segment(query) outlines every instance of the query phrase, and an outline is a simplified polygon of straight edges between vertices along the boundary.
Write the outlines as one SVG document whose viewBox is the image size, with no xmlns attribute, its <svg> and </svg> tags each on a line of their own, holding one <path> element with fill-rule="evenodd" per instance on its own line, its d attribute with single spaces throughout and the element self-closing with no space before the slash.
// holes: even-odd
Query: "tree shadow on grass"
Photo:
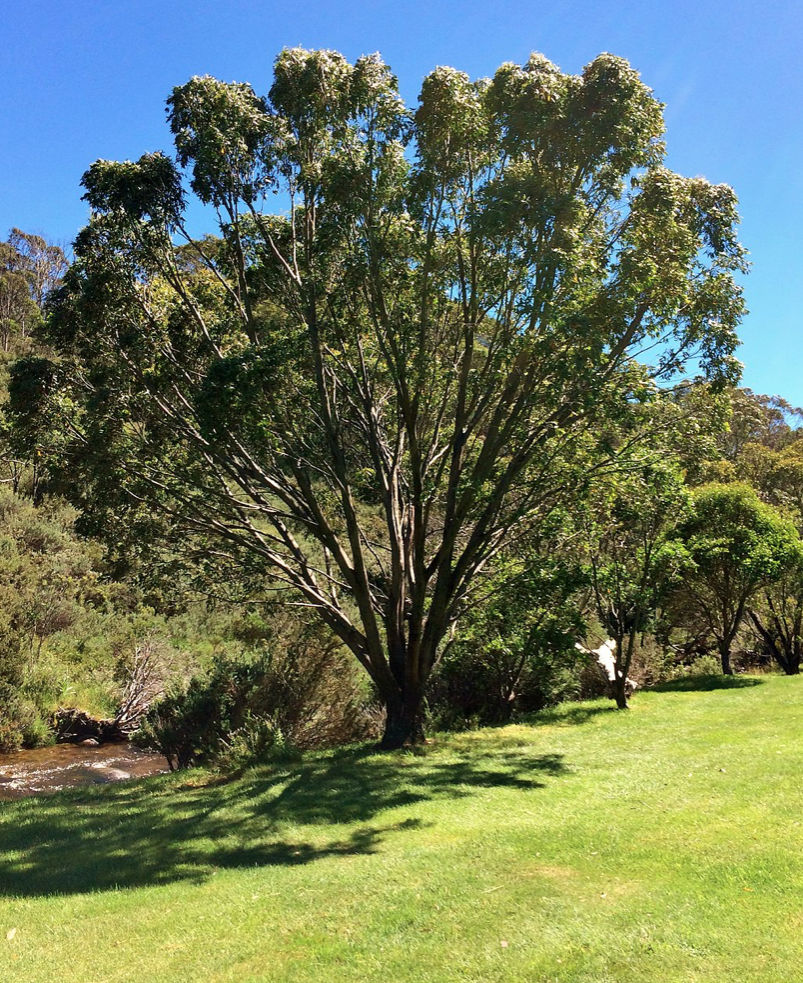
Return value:
<svg viewBox="0 0 803 983">
<path fill-rule="evenodd" d="M 747 688 L 761 685 L 764 680 L 751 676 L 730 676 L 710 674 L 687 676 L 657 684 L 649 688 L 652 692 L 706 692 L 718 690 Z"/>
<path fill-rule="evenodd" d="M 422 828 L 422 818 L 414 814 L 372 823 L 378 813 L 438 799 L 466 797 L 489 788 L 542 789 L 541 776 L 556 776 L 567 771 L 559 755 L 536 755 L 500 741 L 492 750 L 448 749 L 446 754 L 375 754 L 362 747 L 310 757 L 299 764 L 252 772 L 236 781 L 196 786 L 193 772 L 113 786 L 77 789 L 50 797 L 31 798 L 0 804 L 0 896 L 31 896 L 75 893 L 185 881 L 201 882 L 217 869 L 272 865 L 300 865 L 327 857 L 373 854 L 386 837 Z"/>
<path fill-rule="evenodd" d="M 535 714 L 527 718 L 527 722 L 537 726 L 541 724 L 564 724 L 568 726 L 581 725 L 601 715 L 608 715 L 616 712 L 616 705 L 612 702 L 607 702 L 603 705 L 595 704 L 589 705 L 581 703 L 577 704 L 566 703 L 539 711 Z"/>
</svg>

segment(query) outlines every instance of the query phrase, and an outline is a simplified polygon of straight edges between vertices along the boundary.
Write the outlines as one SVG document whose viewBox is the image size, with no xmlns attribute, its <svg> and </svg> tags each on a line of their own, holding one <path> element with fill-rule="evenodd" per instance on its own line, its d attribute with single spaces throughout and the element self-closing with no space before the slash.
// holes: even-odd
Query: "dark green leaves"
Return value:
<svg viewBox="0 0 803 983">
<path fill-rule="evenodd" d="M 170 226 L 183 211 L 184 199 L 180 178 L 172 162 L 162 153 L 145 154 L 136 161 L 115 162 L 102 160 L 96 161 L 83 176 L 82 183 L 86 191 L 84 198 L 95 212 L 110 213 L 136 221 L 150 220 Z"/>
</svg>

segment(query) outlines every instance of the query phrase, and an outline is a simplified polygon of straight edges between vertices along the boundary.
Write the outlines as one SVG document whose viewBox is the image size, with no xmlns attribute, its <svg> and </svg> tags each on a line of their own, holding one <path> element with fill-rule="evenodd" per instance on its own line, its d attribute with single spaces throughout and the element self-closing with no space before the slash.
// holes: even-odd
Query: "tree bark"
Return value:
<svg viewBox="0 0 803 983">
<path fill-rule="evenodd" d="M 626 689 L 627 685 L 627 675 L 616 670 L 614 680 L 612 683 L 613 695 L 617 708 L 621 710 L 629 708 Z"/>
<path fill-rule="evenodd" d="M 724 675 L 732 676 L 734 674 L 731 663 L 731 658 L 730 643 L 726 642 L 722 642 L 719 647 L 722 671 Z"/>
<path fill-rule="evenodd" d="M 763 642 L 766 652 L 778 665 L 786 675 L 796 675 L 800 673 L 800 657 L 799 626 L 796 622 L 790 630 L 786 630 L 786 625 L 777 615 L 774 619 L 774 631 L 765 625 L 760 616 L 752 609 L 749 613 L 754 626 Z"/>
<path fill-rule="evenodd" d="M 422 744 L 427 740 L 424 732 L 423 687 L 413 685 L 407 687 L 404 693 L 384 694 L 386 715 L 385 720 L 385 727 L 379 746 L 384 751 L 390 751 L 404 747 L 411 747 L 416 744 Z"/>
<path fill-rule="evenodd" d="M 613 679 L 610 684 L 613 698 L 619 710 L 629 709 L 627 689 L 628 674 L 632 660 L 635 638 L 635 629 L 627 631 L 620 628 L 612 633 L 615 644 L 614 657 Z"/>
<path fill-rule="evenodd" d="M 421 695 L 410 696 L 400 701 L 388 701 L 386 705 L 386 718 L 384 730 L 380 744 L 380 748 L 384 750 L 392 750 L 425 743 L 425 736 Z"/>
</svg>

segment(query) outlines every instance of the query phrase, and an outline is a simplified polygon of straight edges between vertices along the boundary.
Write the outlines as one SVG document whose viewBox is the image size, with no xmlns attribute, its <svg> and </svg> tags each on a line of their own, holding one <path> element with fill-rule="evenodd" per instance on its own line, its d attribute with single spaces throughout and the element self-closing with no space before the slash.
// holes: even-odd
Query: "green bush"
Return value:
<svg viewBox="0 0 803 983">
<path fill-rule="evenodd" d="M 214 758 L 215 765 L 222 771 L 229 773 L 236 773 L 258 761 L 292 758 L 296 752 L 274 720 L 246 711 L 242 724 L 235 730 L 222 740 Z"/>
<path fill-rule="evenodd" d="M 223 748 L 225 740 L 242 726 L 255 690 L 266 669 L 260 660 L 251 664 L 241 664 L 229 659 L 221 659 L 208 676 L 196 676 L 185 686 L 176 689 L 153 704 L 146 714 L 134 738 L 139 745 L 163 754 L 172 770 L 208 762 Z"/>
<path fill-rule="evenodd" d="M 19 749 L 22 744 L 22 732 L 13 705 L 5 703 L 4 693 L 0 692 L 0 700 L 4 700 L 4 704 L 0 706 L 0 752 L 11 752 Z"/>
<path fill-rule="evenodd" d="M 512 656 L 509 650 L 490 642 L 485 647 L 474 647 L 467 644 L 455 645 L 444 658 L 433 675 L 428 692 L 427 708 L 434 729 L 455 730 L 506 722 L 516 713 L 529 713 L 566 700 L 581 698 L 582 677 L 578 670 L 580 658 L 576 652 L 558 644 L 553 650 L 536 649 L 523 656 Z"/>
<path fill-rule="evenodd" d="M 515 712 L 531 712 L 580 695 L 579 663 L 583 662 L 573 643 L 582 633 L 583 624 L 576 599 L 577 592 L 584 582 L 582 572 L 575 564 L 543 545 L 501 561 L 482 586 L 487 599 L 473 608 L 463 620 L 460 632 L 445 652 L 430 681 L 427 695 L 428 709 L 434 727 L 442 729 L 461 729 L 467 726 L 507 722 Z"/>
<path fill-rule="evenodd" d="M 134 737 L 139 745 L 163 753 L 172 769 L 211 763 L 230 771 L 271 754 L 341 744 L 373 736 L 377 726 L 376 715 L 352 667 L 338 647 L 317 628 L 300 627 L 285 648 L 278 640 L 262 654 L 218 658 L 206 674 L 196 675 L 185 685 L 176 687 L 151 706 Z"/>
<path fill-rule="evenodd" d="M 28 748 L 42 747 L 55 743 L 55 736 L 51 727 L 38 708 L 28 703 L 28 710 L 21 733 L 23 747 Z"/>
<path fill-rule="evenodd" d="M 15 751 L 22 747 L 36 747 L 51 741 L 47 726 L 33 703 L 23 698 L 14 687 L 6 683 L 0 683 L 0 752 Z"/>
</svg>

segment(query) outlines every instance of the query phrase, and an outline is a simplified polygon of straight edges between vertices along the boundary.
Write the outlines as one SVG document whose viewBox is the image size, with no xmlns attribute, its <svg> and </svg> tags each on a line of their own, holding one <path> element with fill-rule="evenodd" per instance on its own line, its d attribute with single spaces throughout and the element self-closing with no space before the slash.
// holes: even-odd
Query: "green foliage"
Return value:
<svg viewBox="0 0 803 983">
<path fill-rule="evenodd" d="M 777 579 L 785 564 L 799 555 L 799 540 L 794 526 L 774 509 L 762 503 L 753 489 L 745 484 L 706 484 L 695 491 L 691 516 L 680 526 L 679 533 L 691 564 L 684 574 L 710 584 L 714 590 L 725 590 L 727 581 L 735 581 L 735 590 L 753 591 L 755 585 Z"/>
<path fill-rule="evenodd" d="M 803 443 L 799 429 L 794 429 L 789 422 L 801 413 L 776 397 L 770 399 L 743 393 L 740 402 L 734 401 L 734 419 L 744 438 L 734 446 L 727 473 L 749 483 L 763 501 L 777 507 L 795 526 L 799 534 L 803 529 Z M 751 600 L 748 606 L 749 621 L 761 650 L 776 662 L 786 674 L 798 674 L 803 657 L 803 563 L 790 557 L 783 565 L 780 575 L 765 585 Z"/>
<path fill-rule="evenodd" d="M 48 243 L 41 237 L 14 228 L 6 241 L 0 241 L 0 472 L 3 482 L 17 491 L 23 490 L 38 498 L 42 493 L 42 447 L 32 436 L 22 448 L 11 440 L 6 416 L 10 367 L 18 357 L 35 357 L 41 352 L 33 335 L 42 320 L 44 304 L 64 273 L 67 263 L 65 255 L 59 247 Z"/>
<path fill-rule="evenodd" d="M 172 769 L 213 762 L 228 771 L 266 754 L 346 743 L 373 734 L 376 725 L 368 694 L 361 688 L 338 646 L 320 627 L 284 617 L 277 610 L 268 624 L 253 615 L 229 622 L 228 631 L 247 644 L 242 654 L 216 654 L 206 672 L 197 674 L 186 683 L 176 682 L 161 699 L 152 704 L 134 740 L 165 755 Z"/>
<path fill-rule="evenodd" d="M 267 667 L 260 661 L 250 664 L 239 664 L 226 660 L 220 660 L 208 677 L 195 677 L 185 687 L 165 696 L 152 706 L 147 713 L 135 738 L 140 745 L 163 754 L 172 769 L 183 768 L 209 760 L 222 748 L 223 741 L 242 726 L 247 713 L 247 705 L 255 689 L 267 673 Z"/>
<path fill-rule="evenodd" d="M 688 495 L 669 448 L 661 445 L 648 449 L 645 460 L 623 458 L 619 470 L 608 476 L 602 476 L 592 488 L 587 505 L 579 514 L 583 534 L 583 551 L 588 567 L 594 613 L 605 634 L 615 643 L 613 654 L 613 691 L 619 708 L 627 707 L 627 680 L 639 635 L 654 629 L 660 605 L 676 581 L 683 561 L 679 547 L 670 535 L 688 508 Z M 658 457 L 662 449 L 666 456 Z"/>
<path fill-rule="evenodd" d="M 624 463 L 622 471 L 597 482 L 592 490 L 584 526 L 588 559 L 597 615 L 605 630 L 618 639 L 646 629 L 649 617 L 657 608 L 661 597 L 676 578 L 680 560 L 677 545 L 669 535 L 688 509 L 688 495 L 671 457 L 660 461 Z"/>
<path fill-rule="evenodd" d="M 508 721 L 514 713 L 538 710 L 579 694 L 578 657 L 574 643 L 583 630 L 576 591 L 585 581 L 579 569 L 569 561 L 557 559 L 542 543 L 540 549 L 510 557 L 475 588 L 476 601 L 464 620 L 459 633 L 447 649 L 433 677 L 427 696 L 428 709 L 435 727 L 450 729 Z M 556 539 L 548 545 L 559 550 Z"/>
<path fill-rule="evenodd" d="M 73 626 L 81 617 L 85 606 L 101 603 L 104 595 L 98 581 L 99 548 L 76 539 L 73 530 L 75 511 L 62 503 L 46 502 L 39 508 L 5 487 L 0 489 L 0 683 L 5 689 L 3 708 L 5 745 L 17 740 L 30 744 L 39 742 L 44 735 L 37 715 L 47 709 L 47 682 L 42 680 L 41 667 L 44 646 L 49 639 Z"/>
<path fill-rule="evenodd" d="M 801 542 L 795 525 L 771 507 L 761 502 L 755 491 L 744 483 L 704 485 L 695 491 L 692 512 L 677 530 L 677 540 L 684 550 L 683 584 L 678 593 L 678 605 L 675 610 L 686 609 L 689 617 L 698 621 L 716 637 L 724 672 L 729 673 L 731 645 L 743 622 L 749 604 L 759 591 L 778 582 L 785 572 L 801 563 Z"/>
<path fill-rule="evenodd" d="M 28 703 L 22 699 L 17 688 L 7 681 L 0 681 L 0 752 L 15 751 L 21 747 L 25 739 L 35 726 L 36 716 L 36 710 Z"/>
<path fill-rule="evenodd" d="M 729 394 L 730 400 L 729 425 L 720 438 L 721 455 L 728 461 L 735 462 L 748 445 L 760 445 L 777 452 L 796 438 L 789 420 L 800 419 L 801 412 L 780 397 L 755 394 L 749 389 L 733 389 Z"/>
</svg>

